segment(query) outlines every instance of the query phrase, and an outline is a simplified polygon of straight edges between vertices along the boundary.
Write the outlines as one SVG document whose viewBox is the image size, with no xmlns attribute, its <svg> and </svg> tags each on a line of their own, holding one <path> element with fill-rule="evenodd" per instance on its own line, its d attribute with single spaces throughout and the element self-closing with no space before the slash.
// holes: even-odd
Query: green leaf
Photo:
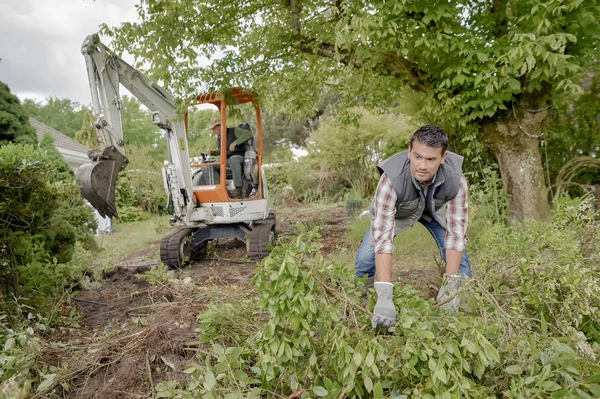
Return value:
<svg viewBox="0 0 600 399">
<path fill-rule="evenodd" d="M 312 391 L 316 396 L 323 397 L 327 395 L 328 395 L 328 390 L 321 386 L 314 386 L 312 389 Z"/>
<path fill-rule="evenodd" d="M 365 361 L 365 365 L 368 367 L 371 367 L 374 363 L 374 357 L 372 353 L 373 352 L 369 352 L 366 357 Z"/>
<path fill-rule="evenodd" d="M 555 391 L 561 389 L 561 386 L 555 382 L 553 381 L 545 381 L 541 383 L 541 386 L 546 390 L 550 392 Z"/>
<path fill-rule="evenodd" d="M 210 391 L 214 388 L 216 384 L 216 380 L 214 375 L 212 371 L 208 370 L 205 375 L 204 378 L 204 382 L 203 386 L 206 391 Z"/>
<path fill-rule="evenodd" d="M 463 347 L 465 347 L 467 350 L 468 351 L 474 354 L 475 353 L 477 353 L 477 348 L 475 344 L 470 340 L 465 337 L 462 338 L 460 346 Z"/>
<path fill-rule="evenodd" d="M 53 384 L 56 377 L 56 374 L 45 374 L 47 375 L 43 375 L 44 379 L 40 384 L 37 389 L 37 393 L 42 393 L 49 389 Z"/>
<path fill-rule="evenodd" d="M 367 392 L 372 392 L 373 388 L 373 383 L 370 377 L 368 377 L 368 376 L 364 378 L 364 385 Z"/>
<path fill-rule="evenodd" d="M 444 368 L 438 368 L 435 372 L 435 374 L 436 378 L 437 378 L 444 383 L 447 383 L 447 377 L 446 372 Z"/>
<path fill-rule="evenodd" d="M 15 339 L 12 337 L 6 340 L 4 347 L 4 350 L 7 351 L 13 347 L 15 343 Z"/>
<path fill-rule="evenodd" d="M 585 384 L 584 386 L 593 394 L 597 397 L 600 397 L 600 385 L 596 384 Z"/>
<path fill-rule="evenodd" d="M 357 352 L 356 352 L 353 357 L 354 363 L 358 366 L 360 366 L 362 362 L 363 359 L 361 354 Z"/>
<path fill-rule="evenodd" d="M 505 370 L 506 373 L 514 375 L 521 375 L 523 371 L 521 367 L 518 365 L 512 365 L 508 367 Z"/>
<path fill-rule="evenodd" d="M 383 390 L 382 386 L 380 382 L 377 382 L 374 387 L 373 392 L 373 398 L 376 399 L 382 399 L 383 397 Z"/>
</svg>

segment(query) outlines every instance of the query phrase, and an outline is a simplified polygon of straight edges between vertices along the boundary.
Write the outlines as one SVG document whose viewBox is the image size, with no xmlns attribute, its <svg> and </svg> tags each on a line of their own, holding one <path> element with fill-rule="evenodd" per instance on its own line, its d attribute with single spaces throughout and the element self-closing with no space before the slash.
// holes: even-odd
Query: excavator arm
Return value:
<svg viewBox="0 0 600 399">
<path fill-rule="evenodd" d="M 97 34 L 86 37 L 82 47 L 82 53 L 85 58 L 94 114 L 96 119 L 93 125 L 97 131 L 100 147 L 89 152 L 90 162 L 81 166 L 76 173 L 76 179 L 82 190 L 84 196 L 102 216 L 118 217 L 115 200 L 115 190 L 118 173 L 127 166 L 128 162 L 125 152 L 121 116 L 121 99 L 119 93 L 120 84 L 127 88 L 135 97 L 151 111 L 153 123 L 161 129 L 167 141 L 169 161 L 163 172 L 165 187 L 173 212 L 174 222 L 185 224 L 194 206 L 190 165 L 184 124 L 177 116 L 175 103 L 172 95 L 114 54 L 105 45 L 101 43 Z"/>
</svg>

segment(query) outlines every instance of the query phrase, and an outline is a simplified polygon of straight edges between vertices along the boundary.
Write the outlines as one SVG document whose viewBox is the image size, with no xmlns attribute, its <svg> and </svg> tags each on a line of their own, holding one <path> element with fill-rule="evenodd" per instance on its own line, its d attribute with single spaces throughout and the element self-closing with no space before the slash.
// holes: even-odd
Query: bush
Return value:
<svg viewBox="0 0 600 399">
<path fill-rule="evenodd" d="M 498 223 L 481 232 L 477 245 L 474 249 L 481 276 L 482 297 L 494 296 L 495 313 L 511 318 L 509 326 L 518 321 L 514 328 L 526 327 L 539 333 L 542 327 L 560 336 L 568 337 L 578 343 L 579 355 L 594 354 L 591 348 L 585 341 L 599 343 L 594 327 L 600 324 L 600 296 L 598 292 L 600 285 L 600 223 L 596 218 L 592 202 L 579 199 L 562 198 L 555 201 L 551 217 L 547 222 L 530 221 L 528 225 Z"/>
<path fill-rule="evenodd" d="M 5 298 L 22 294 L 45 296 L 60 288 L 73 276 L 69 262 L 74 254 L 77 241 L 86 242 L 88 249 L 94 245 L 93 235 L 97 226 L 91 208 L 86 205 L 80 194 L 80 188 L 72 181 L 53 181 L 54 167 L 43 152 L 37 150 L 33 147 L 9 144 L 0 147 L 0 274 Z"/>
<path fill-rule="evenodd" d="M 459 313 L 448 313 L 416 295 L 413 290 L 396 286 L 394 300 L 398 313 L 396 326 L 387 333 L 370 329 L 370 314 L 375 298 L 371 298 L 368 309 L 356 293 L 363 289 L 345 265 L 324 258 L 319 251 L 319 230 L 305 230 L 289 243 L 278 246 L 261 262 L 253 281 L 256 285 L 263 317 L 236 312 L 237 304 L 221 303 L 236 319 L 236 325 L 248 325 L 252 319 L 253 327 L 235 339 L 226 339 L 219 329 L 202 328 L 203 340 L 213 342 L 212 350 L 198 358 L 186 371 L 191 376 L 189 384 L 178 387 L 173 381 L 157 384 L 157 391 L 166 397 L 252 398 L 270 395 L 274 392 L 283 397 L 305 390 L 305 397 L 410 398 L 482 398 L 515 397 L 542 398 L 598 397 L 600 393 L 600 348 L 593 333 L 586 336 L 587 326 L 599 321 L 600 223 L 586 205 L 578 200 L 557 201 L 551 221 L 524 226 L 495 223 L 485 230 L 473 257 L 479 279 L 471 280 L 461 294 L 468 307 Z M 215 319 L 214 311 L 200 316 L 200 320 Z"/>
<path fill-rule="evenodd" d="M 151 157 L 150 152 L 152 148 L 130 146 L 127 150 L 127 156 L 130 162 L 126 170 L 120 173 L 116 186 L 115 199 L 119 215 L 119 222 L 139 220 L 143 212 L 158 214 L 166 210 L 167 197 L 164 187 L 161 169 L 162 165 Z M 136 212 L 131 209 L 136 207 L 140 210 Z M 125 221 L 122 216 L 126 214 L 128 215 Z M 138 213 L 138 216 L 132 217 L 133 213 Z"/>
<path fill-rule="evenodd" d="M 411 120 L 404 115 L 386 114 L 374 114 L 363 109 L 356 109 L 356 115 L 359 121 L 355 124 L 347 124 L 336 118 L 330 118 L 323 121 L 319 129 L 311 134 L 311 140 L 313 144 L 309 147 L 309 151 L 316 160 L 316 164 L 331 175 L 332 180 L 344 181 L 346 187 L 351 187 L 359 193 L 361 198 L 367 198 L 373 193 L 378 181 L 377 164 L 384 159 L 385 152 L 390 147 L 388 144 L 394 143 L 393 147 L 398 147 L 394 144 L 399 141 L 407 142 L 415 129 Z M 304 167 L 303 174 L 308 174 Z"/>
</svg>

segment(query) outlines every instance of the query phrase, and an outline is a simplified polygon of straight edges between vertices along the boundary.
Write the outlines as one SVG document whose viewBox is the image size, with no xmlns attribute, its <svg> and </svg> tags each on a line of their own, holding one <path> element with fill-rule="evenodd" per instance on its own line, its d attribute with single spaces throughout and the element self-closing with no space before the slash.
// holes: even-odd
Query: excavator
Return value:
<svg viewBox="0 0 600 399">
<path fill-rule="evenodd" d="M 250 259 L 258 259 L 267 256 L 276 238 L 276 219 L 274 214 L 269 212 L 267 181 L 262 169 L 262 130 L 258 94 L 254 91 L 237 87 L 226 90 L 196 95 L 194 103 L 188 105 L 183 116 L 178 115 L 174 96 L 118 57 L 100 41 L 98 33 L 85 38 L 81 51 L 85 58 L 95 120 L 93 124 L 101 146 L 88 153 L 90 160 L 76 171 L 76 181 L 81 187 L 82 194 L 103 217 L 118 217 L 115 198 L 117 176 L 128 165 L 122 126 L 119 87 L 123 86 L 151 111 L 152 122 L 160 129 L 167 142 L 168 160 L 161 171 L 171 213 L 170 224 L 179 228 L 161 240 L 160 260 L 171 268 L 178 268 L 205 255 L 208 244 L 211 240 L 222 238 L 235 238 L 246 243 L 247 254 Z M 229 109 L 246 103 L 256 116 L 256 137 L 245 143 L 244 168 L 244 187 L 253 188 L 252 195 L 232 196 L 228 190 L 232 183 L 230 169 L 225 155 L 216 160 L 203 154 L 201 163 L 194 162 L 189 153 L 188 138 L 188 106 L 211 105 L 220 111 L 220 148 L 227 148 L 227 118 Z M 250 130 L 250 123 L 244 123 L 239 126 Z"/>
</svg>

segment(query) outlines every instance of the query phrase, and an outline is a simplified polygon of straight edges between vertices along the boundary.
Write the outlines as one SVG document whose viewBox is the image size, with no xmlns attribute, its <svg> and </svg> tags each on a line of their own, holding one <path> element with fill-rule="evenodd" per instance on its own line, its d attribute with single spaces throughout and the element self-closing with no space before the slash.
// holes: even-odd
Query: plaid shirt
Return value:
<svg viewBox="0 0 600 399">
<path fill-rule="evenodd" d="M 396 202 L 397 196 L 391 183 L 385 173 L 381 177 L 375 194 L 373 207 L 374 215 L 372 215 L 371 230 L 372 244 L 376 254 L 389 253 L 393 253 L 393 246 L 395 223 Z M 468 191 L 466 178 L 462 175 L 460 181 L 460 186 L 456 197 L 446 204 L 446 225 L 445 248 L 462 252 L 465 250 L 466 240 L 466 232 L 468 220 Z"/>
</svg>

